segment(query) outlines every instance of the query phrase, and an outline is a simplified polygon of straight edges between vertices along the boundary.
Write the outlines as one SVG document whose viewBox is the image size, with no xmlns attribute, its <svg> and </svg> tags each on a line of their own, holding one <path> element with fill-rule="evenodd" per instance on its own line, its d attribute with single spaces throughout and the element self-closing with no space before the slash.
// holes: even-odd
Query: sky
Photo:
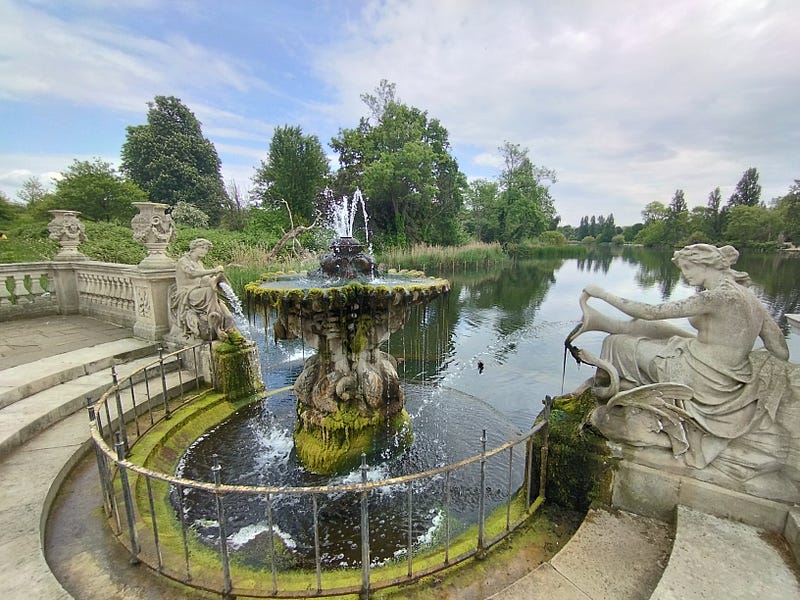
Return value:
<svg viewBox="0 0 800 600">
<path fill-rule="evenodd" d="M 248 190 L 255 169 L 265 160 L 275 126 L 300 126 L 305 135 L 316 135 L 336 168 L 336 157 L 328 143 L 341 129 L 354 128 L 368 111 L 359 96 L 373 92 L 383 78 L 395 84 L 398 100 L 427 112 L 448 130 L 454 156 L 468 179 L 498 177 L 502 164 L 499 148 L 507 141 L 527 149 L 533 163 L 558 173 L 550 191 L 563 224 L 577 225 L 582 215 L 614 215 L 617 224 L 634 224 L 650 201 L 668 203 L 681 188 L 690 207 L 706 205 L 709 193 L 718 186 L 725 202 L 748 167 L 758 169 L 764 202 L 785 195 L 795 179 L 800 179 L 800 3 L 795 0 L 558 0 L 331 0 L 225 0 L 69 0 L 0 0 L 0 190 L 14 200 L 22 182 L 33 175 L 47 185 L 74 161 L 100 158 L 118 166 L 127 126 L 146 123 L 147 103 L 158 95 L 177 96 L 191 109 L 218 151 L 226 183 Z"/>
</svg>

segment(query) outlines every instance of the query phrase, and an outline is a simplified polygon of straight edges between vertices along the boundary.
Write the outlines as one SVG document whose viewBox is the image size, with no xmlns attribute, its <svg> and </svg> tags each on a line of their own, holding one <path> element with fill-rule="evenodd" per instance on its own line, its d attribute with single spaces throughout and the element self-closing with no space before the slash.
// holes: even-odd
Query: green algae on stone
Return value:
<svg viewBox="0 0 800 600">
<path fill-rule="evenodd" d="M 605 439 L 586 426 L 588 414 L 598 404 L 592 392 L 588 390 L 579 395 L 567 395 L 555 399 L 551 412 L 547 469 L 546 498 L 567 509 L 585 512 L 593 502 L 610 505 L 610 486 L 613 464 Z M 541 456 L 541 439 L 538 435 L 534 440 L 533 449 L 534 474 L 538 473 Z M 538 477 L 533 476 L 532 497 L 538 496 Z"/>
</svg>

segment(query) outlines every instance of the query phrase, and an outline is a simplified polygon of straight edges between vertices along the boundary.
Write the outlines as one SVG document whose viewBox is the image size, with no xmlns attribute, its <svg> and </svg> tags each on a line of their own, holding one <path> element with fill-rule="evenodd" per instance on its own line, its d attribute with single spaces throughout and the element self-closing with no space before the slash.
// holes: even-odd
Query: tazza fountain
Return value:
<svg viewBox="0 0 800 600">
<path fill-rule="evenodd" d="M 361 454 L 380 450 L 374 443 L 385 434 L 401 432 L 406 439 L 410 437 L 409 418 L 404 408 L 405 396 L 399 380 L 395 358 L 378 347 L 405 324 L 413 307 L 424 305 L 449 292 L 449 283 L 443 279 L 425 277 L 422 272 L 405 271 L 380 274 L 373 258 L 353 235 L 353 224 L 357 208 L 363 205 L 363 198 L 358 190 L 352 200 L 344 197 L 334 211 L 334 227 L 337 235 L 330 252 L 321 259 L 319 271 L 300 274 L 268 274 L 245 287 L 248 307 L 262 311 L 266 322 L 272 322 L 275 340 L 301 339 L 318 352 L 308 359 L 294 385 L 297 402 L 297 420 L 294 432 L 295 449 L 302 464 L 313 473 L 329 474 L 352 468 L 360 459 Z"/>
</svg>

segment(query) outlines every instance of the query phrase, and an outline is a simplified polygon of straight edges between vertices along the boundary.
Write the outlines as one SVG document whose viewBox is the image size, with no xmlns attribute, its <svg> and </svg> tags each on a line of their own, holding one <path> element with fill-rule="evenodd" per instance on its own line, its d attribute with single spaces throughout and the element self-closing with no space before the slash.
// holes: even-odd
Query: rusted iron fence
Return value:
<svg viewBox="0 0 800 600">
<path fill-rule="evenodd" d="M 128 459 L 132 448 L 153 426 L 171 417 L 178 408 L 196 401 L 203 393 L 198 365 L 209 348 L 206 343 L 165 356 L 114 385 L 96 402 L 88 407 L 106 513 L 115 536 L 129 549 L 131 563 L 145 562 L 162 575 L 197 588 L 229 596 L 280 597 L 330 596 L 351 593 L 369 598 L 371 591 L 414 581 L 480 555 L 523 523 L 544 500 L 544 476 L 547 464 L 547 444 L 551 398 L 545 398 L 542 416 L 528 433 L 489 449 L 485 430 L 475 456 L 416 474 L 369 482 L 366 460 L 362 455 L 360 482 L 338 485 L 290 487 L 225 485 L 224 468 L 215 457 L 209 482 L 192 480 L 149 469 Z M 360 546 L 360 569 L 327 569 L 323 566 L 319 503 L 334 495 L 360 510 L 360 526 L 353 527 L 351 544 Z M 376 541 L 370 530 L 370 496 L 388 489 L 405 491 L 407 540 L 404 558 L 395 560 L 391 566 L 372 564 L 371 548 Z M 287 529 L 275 520 L 274 504 L 287 496 L 305 498 L 313 517 L 314 567 L 301 571 L 281 567 L 277 532 Z M 234 556 L 228 543 L 226 507 L 237 497 L 266 503 L 265 569 L 253 569 Z M 440 505 L 445 514 L 438 544 L 425 548 L 414 548 L 413 523 L 415 490 L 430 489 L 433 481 L 441 492 Z M 451 482 L 469 469 L 477 470 L 478 523 L 456 534 L 450 532 Z M 217 542 L 213 548 L 200 542 L 187 517 L 184 500 L 189 492 L 209 495 L 216 513 Z M 503 502 L 493 501 L 492 526 L 487 528 L 487 469 L 491 462 L 496 472 L 507 472 Z M 196 371 L 191 385 L 167 386 L 171 361 L 185 367 L 176 373 Z M 512 484 L 514 471 L 525 470 L 522 486 Z M 539 436 L 540 461 L 532 460 L 535 437 Z M 532 499 L 532 486 L 538 487 L 538 496 Z M 536 462 L 542 470 L 533 473 Z"/>
</svg>

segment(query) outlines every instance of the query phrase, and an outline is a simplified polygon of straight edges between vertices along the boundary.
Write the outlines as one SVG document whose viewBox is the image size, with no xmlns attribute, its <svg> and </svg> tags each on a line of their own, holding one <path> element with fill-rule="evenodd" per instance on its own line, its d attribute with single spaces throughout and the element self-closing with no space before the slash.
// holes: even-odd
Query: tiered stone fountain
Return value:
<svg viewBox="0 0 800 600">
<path fill-rule="evenodd" d="M 356 206 L 363 201 L 358 193 L 350 204 L 345 197 L 340 209 L 350 215 L 348 229 L 334 241 L 329 253 L 320 262 L 320 270 L 310 274 L 270 274 L 246 286 L 248 304 L 264 312 L 268 320 L 271 313 L 275 339 L 301 339 L 319 352 L 307 360 L 295 384 L 298 418 L 294 433 L 295 447 L 301 461 L 310 470 L 320 473 L 332 473 L 351 466 L 358 461 L 362 452 L 369 452 L 380 433 L 403 431 L 411 434 L 394 357 L 379 349 L 379 345 L 408 320 L 413 306 L 426 304 L 449 291 L 447 280 L 426 277 L 420 272 L 402 271 L 379 275 L 374 259 L 352 235 L 352 224 Z"/>
</svg>

